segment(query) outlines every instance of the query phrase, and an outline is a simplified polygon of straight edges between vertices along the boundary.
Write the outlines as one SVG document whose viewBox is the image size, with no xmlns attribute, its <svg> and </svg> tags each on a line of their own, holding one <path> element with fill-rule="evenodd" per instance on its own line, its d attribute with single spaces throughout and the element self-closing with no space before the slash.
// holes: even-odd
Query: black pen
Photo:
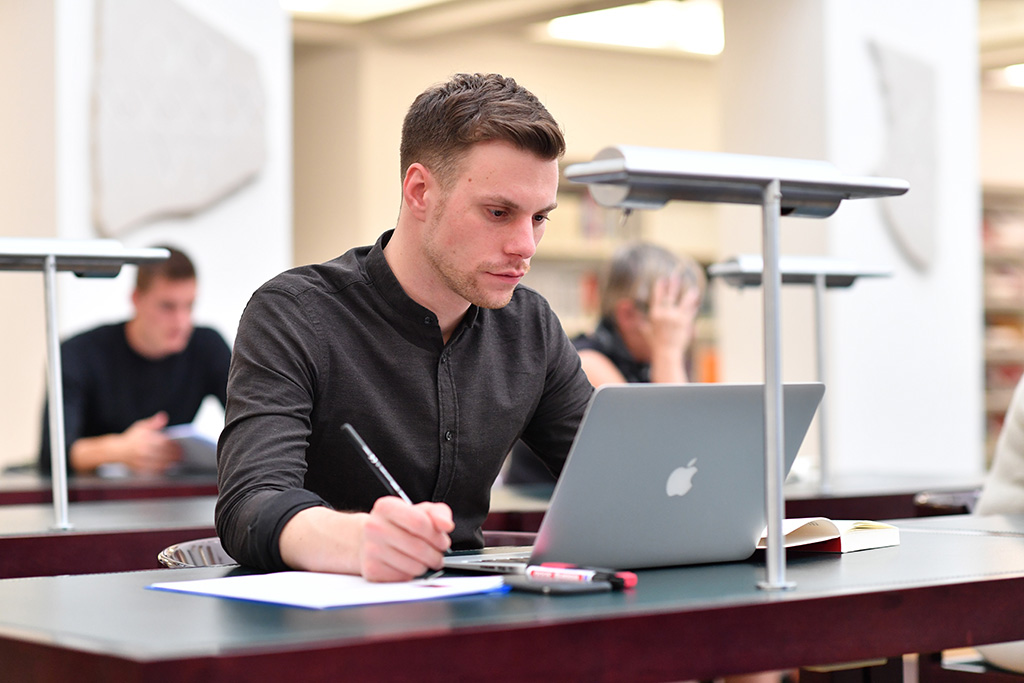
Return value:
<svg viewBox="0 0 1024 683">
<path fill-rule="evenodd" d="M 370 448 L 349 423 L 344 423 L 341 429 L 363 455 L 369 465 L 390 494 L 400 497 L 404 501 L 412 505 L 412 501 Z"/>
<path fill-rule="evenodd" d="M 369 464 L 380 481 L 391 494 L 399 497 L 408 504 L 413 504 L 409 497 L 375 454 L 349 423 L 344 423 L 341 428 L 343 432 L 363 455 L 365 461 Z M 440 570 L 433 571 L 429 570 L 417 578 L 424 579 L 430 579 L 438 577 L 444 573 L 444 568 Z"/>
</svg>

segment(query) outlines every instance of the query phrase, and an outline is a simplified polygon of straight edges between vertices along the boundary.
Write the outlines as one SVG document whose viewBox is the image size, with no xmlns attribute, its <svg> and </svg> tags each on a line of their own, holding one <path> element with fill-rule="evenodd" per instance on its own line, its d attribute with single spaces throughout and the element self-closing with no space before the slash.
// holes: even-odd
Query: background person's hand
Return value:
<svg viewBox="0 0 1024 683">
<path fill-rule="evenodd" d="M 121 451 L 119 460 L 129 467 L 133 472 L 146 475 L 161 474 L 181 459 L 181 447 L 165 435 L 162 430 L 167 426 L 169 416 L 164 412 L 159 412 L 154 415 L 137 421 L 121 434 Z"/>
</svg>

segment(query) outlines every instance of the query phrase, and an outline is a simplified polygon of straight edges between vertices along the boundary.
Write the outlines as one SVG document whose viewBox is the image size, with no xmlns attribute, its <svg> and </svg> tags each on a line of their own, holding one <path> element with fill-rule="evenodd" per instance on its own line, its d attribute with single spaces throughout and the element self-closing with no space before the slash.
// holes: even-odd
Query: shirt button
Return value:
<svg viewBox="0 0 1024 683">
<path fill-rule="evenodd" d="M 423 321 L 425 325 L 429 325 L 433 324 L 433 318 L 429 316 L 426 316 Z"/>
<path fill-rule="evenodd" d="M 453 438 L 453 433 L 449 430 L 448 430 L 444 433 L 444 437 L 445 441 L 451 441 Z"/>
</svg>

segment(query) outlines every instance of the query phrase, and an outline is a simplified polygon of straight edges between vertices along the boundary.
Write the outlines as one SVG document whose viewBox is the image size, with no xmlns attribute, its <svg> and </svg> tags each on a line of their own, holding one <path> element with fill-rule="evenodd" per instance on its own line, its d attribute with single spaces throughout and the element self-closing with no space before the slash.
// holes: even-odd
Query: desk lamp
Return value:
<svg viewBox="0 0 1024 683">
<path fill-rule="evenodd" d="M 766 556 L 766 579 L 758 584 L 764 590 L 781 590 L 795 586 L 785 578 L 785 555 L 782 530 L 783 504 L 783 422 L 779 320 L 779 293 L 781 281 L 779 266 L 779 216 L 830 217 L 845 199 L 904 195 L 910 185 L 902 179 L 846 176 L 828 162 L 623 145 L 605 148 L 589 162 L 573 164 L 564 171 L 569 180 L 587 184 L 595 201 L 605 207 L 628 209 L 658 209 L 673 200 L 762 205 L 765 384 L 765 421 L 766 509 L 768 524 Z"/>
<path fill-rule="evenodd" d="M 880 269 L 861 267 L 849 261 L 826 257 L 806 256 L 779 256 L 779 270 L 782 284 L 814 285 L 815 338 L 817 374 L 818 381 L 826 385 L 826 371 L 824 359 L 824 294 L 826 289 L 839 288 L 849 288 L 859 277 L 889 277 L 892 273 Z M 708 268 L 708 276 L 720 278 L 728 284 L 741 289 L 748 286 L 758 286 L 762 283 L 763 257 L 755 254 L 743 254 L 712 265 Z M 822 493 L 831 493 L 831 473 L 827 441 L 827 416 L 823 398 L 819 411 L 819 486 Z"/>
<path fill-rule="evenodd" d="M 70 271 L 81 277 L 116 277 L 124 264 L 162 261 L 169 257 L 169 251 L 161 248 L 126 249 L 119 241 L 106 239 L 92 240 L 39 239 L 11 237 L 0 237 L 0 270 L 19 271 L 42 271 L 44 276 L 47 340 L 47 366 L 52 482 L 56 530 L 66 530 L 72 527 L 68 519 L 68 489 L 66 463 L 61 354 L 57 324 L 56 271 Z"/>
</svg>

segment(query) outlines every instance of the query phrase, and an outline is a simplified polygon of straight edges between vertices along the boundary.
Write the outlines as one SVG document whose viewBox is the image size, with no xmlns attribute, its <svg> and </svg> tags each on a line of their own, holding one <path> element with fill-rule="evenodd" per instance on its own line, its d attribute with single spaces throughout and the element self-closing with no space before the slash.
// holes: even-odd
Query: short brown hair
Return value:
<svg viewBox="0 0 1024 683">
<path fill-rule="evenodd" d="M 181 251 L 169 246 L 161 245 L 157 248 L 164 248 L 170 252 L 170 256 L 165 260 L 140 264 L 137 271 L 136 282 L 136 290 L 145 291 L 149 288 L 156 277 L 162 277 L 169 280 L 176 281 L 196 279 L 196 272 L 193 264 L 189 257 Z"/>
<path fill-rule="evenodd" d="M 451 182 L 463 157 L 470 147 L 476 143 L 495 140 L 504 141 L 546 160 L 556 160 L 565 153 L 564 136 L 557 122 L 535 96 L 512 79 L 498 74 L 456 74 L 447 82 L 433 86 L 422 93 L 414 100 L 404 119 L 400 152 L 401 171 L 403 179 L 411 163 L 421 163 L 437 176 L 443 187 Z"/>
</svg>

